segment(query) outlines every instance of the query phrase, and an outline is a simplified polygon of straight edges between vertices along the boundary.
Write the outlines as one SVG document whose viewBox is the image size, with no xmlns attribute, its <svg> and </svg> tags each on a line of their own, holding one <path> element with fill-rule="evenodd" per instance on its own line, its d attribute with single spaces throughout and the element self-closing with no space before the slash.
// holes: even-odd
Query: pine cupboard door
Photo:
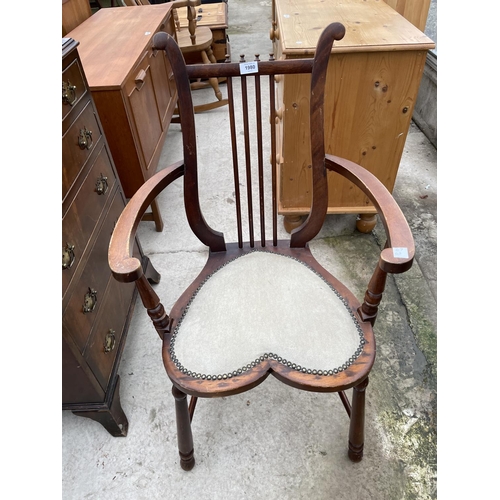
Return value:
<svg viewBox="0 0 500 500">
<path fill-rule="evenodd" d="M 152 71 L 148 54 L 146 53 L 136 69 L 136 74 L 125 85 L 125 93 L 127 97 L 130 108 L 130 118 L 133 123 L 134 130 L 136 132 L 144 169 L 145 177 L 148 178 L 148 173 L 155 150 L 162 133 L 162 128 L 153 85 Z"/>
</svg>

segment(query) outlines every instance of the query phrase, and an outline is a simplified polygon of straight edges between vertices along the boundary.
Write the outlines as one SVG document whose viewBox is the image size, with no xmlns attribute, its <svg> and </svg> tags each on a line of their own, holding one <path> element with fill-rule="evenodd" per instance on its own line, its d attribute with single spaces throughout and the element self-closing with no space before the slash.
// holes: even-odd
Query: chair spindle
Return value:
<svg viewBox="0 0 500 500">
<path fill-rule="evenodd" d="M 253 214 L 252 191 L 251 159 L 250 154 L 249 120 L 248 104 L 248 100 L 247 77 L 243 74 L 241 77 L 242 105 L 243 117 L 244 144 L 246 173 L 247 193 L 248 216 L 249 232 L 249 239 L 250 247 L 254 248 L 254 235 Z M 240 63 L 245 61 L 244 55 L 240 55 Z"/>
<path fill-rule="evenodd" d="M 242 225 L 241 202 L 239 177 L 238 162 L 238 152 L 236 136 L 235 111 L 233 85 L 232 77 L 228 76 L 227 79 L 227 87 L 231 137 L 231 141 L 233 165 L 233 172 L 235 192 L 235 199 L 237 223 L 238 247 L 242 248 L 243 244 L 242 231 Z"/>
<path fill-rule="evenodd" d="M 261 95 L 260 74 L 255 74 L 256 117 L 257 139 L 258 171 L 259 177 L 259 196 L 260 218 L 261 240 L 261 246 L 264 247 L 266 243 L 265 228 L 265 209 L 264 186 L 263 148 L 262 131 L 262 102 Z M 259 54 L 255 54 L 255 62 L 260 63 Z"/>
<path fill-rule="evenodd" d="M 273 246 L 277 247 L 277 200 L 276 193 L 277 187 L 276 164 L 276 141 L 275 122 L 276 118 L 275 95 L 275 75 L 270 73 L 269 78 L 270 111 L 270 124 L 271 146 L 271 163 L 272 185 L 272 214 L 273 236 Z M 270 54 L 270 61 L 274 60 L 273 54 Z"/>
</svg>

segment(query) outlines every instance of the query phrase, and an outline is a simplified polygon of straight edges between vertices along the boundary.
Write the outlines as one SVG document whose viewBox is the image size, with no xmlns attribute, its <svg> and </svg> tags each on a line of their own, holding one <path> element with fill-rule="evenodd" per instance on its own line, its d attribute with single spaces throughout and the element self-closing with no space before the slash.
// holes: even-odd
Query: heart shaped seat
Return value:
<svg viewBox="0 0 500 500">
<path fill-rule="evenodd" d="M 362 329 L 347 302 L 331 284 L 317 272 L 298 259 L 278 253 L 257 250 L 239 256 L 225 263 L 204 279 L 189 299 L 170 341 L 170 353 L 178 369 L 184 373 L 203 380 L 229 379 L 267 360 L 273 360 L 303 373 L 329 375 L 339 373 L 352 364 L 362 351 L 365 341 Z"/>
</svg>

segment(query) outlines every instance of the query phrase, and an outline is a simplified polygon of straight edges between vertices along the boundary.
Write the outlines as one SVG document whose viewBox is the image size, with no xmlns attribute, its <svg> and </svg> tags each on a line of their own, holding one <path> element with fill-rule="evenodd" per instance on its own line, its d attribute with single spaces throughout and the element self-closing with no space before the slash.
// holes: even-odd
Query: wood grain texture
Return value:
<svg viewBox="0 0 500 500">
<path fill-rule="evenodd" d="M 409 21 L 420 30 L 424 32 L 431 2 L 431 0 L 384 0 L 387 4 Z"/>
<path fill-rule="evenodd" d="M 87 19 L 92 15 L 90 4 L 88 0 L 62 0 L 62 36 L 64 37 L 75 28 Z"/>
<path fill-rule="evenodd" d="M 212 29 L 228 29 L 228 17 L 227 19 L 228 5 L 226 2 L 221 1 L 220 3 L 203 4 L 202 6 L 197 7 L 196 11 L 198 19 L 197 24 L 198 27 L 204 26 L 209 27 Z M 189 26 L 188 25 L 187 13 L 185 9 L 180 9 L 177 11 L 181 28 Z"/>
<path fill-rule="evenodd" d="M 279 38 L 274 40 L 275 58 L 294 59 L 313 55 L 322 25 L 330 21 L 339 21 L 346 25 L 346 34 L 342 40 L 336 41 L 331 52 L 325 91 L 325 149 L 327 153 L 341 156 L 361 165 L 377 176 L 389 190 L 393 189 L 425 64 L 427 49 L 434 47 L 433 42 L 408 21 L 381 0 L 346 0 L 342 2 L 320 2 L 316 0 L 276 0 L 276 15 Z M 277 133 L 279 137 L 277 164 L 279 184 L 279 210 L 281 214 L 297 215 L 309 213 L 311 202 L 312 170 L 309 130 L 309 75 L 285 75 L 278 85 L 278 105 L 281 116 Z M 373 206 L 363 192 L 346 179 L 329 171 L 328 213 L 375 213 Z"/>
<path fill-rule="evenodd" d="M 68 36 L 80 42 L 79 52 L 91 91 L 106 89 L 120 88 L 123 82 L 135 68 L 132 63 L 140 59 L 146 47 L 151 44 L 152 36 L 164 22 L 169 14 L 172 6 L 167 3 L 158 5 L 144 6 L 107 8 L 101 9 L 97 12 L 83 24 L 74 29 Z"/>
<path fill-rule="evenodd" d="M 152 38 L 156 32 L 165 31 L 174 34 L 175 30 L 172 17 L 172 5 L 168 4 L 148 5 L 101 9 L 90 18 L 71 32 L 71 36 L 80 42 L 82 65 L 88 77 L 89 86 L 98 110 L 119 175 L 125 195 L 129 199 L 144 182 L 155 173 L 161 152 L 177 100 L 175 84 L 172 79 L 171 69 L 164 53 L 152 49 Z M 162 230 L 163 222 L 153 200 L 152 212 L 145 216 L 145 220 L 154 220 L 157 232 Z"/>
<path fill-rule="evenodd" d="M 346 35 L 343 40 L 335 44 L 332 53 L 366 51 L 397 50 L 425 50 L 434 48 L 434 42 L 383 1 L 377 0 L 344 0 L 340 2 L 321 2 L 317 0 L 276 0 L 276 16 L 280 31 L 280 42 L 283 54 L 288 55 L 306 55 L 313 54 L 322 30 L 331 22 L 340 22 L 346 27 Z"/>
</svg>

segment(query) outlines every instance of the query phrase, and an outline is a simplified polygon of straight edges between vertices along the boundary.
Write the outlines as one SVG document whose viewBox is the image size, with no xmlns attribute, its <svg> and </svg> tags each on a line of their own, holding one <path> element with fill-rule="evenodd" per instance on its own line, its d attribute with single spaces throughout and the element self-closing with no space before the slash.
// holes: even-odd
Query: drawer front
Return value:
<svg viewBox="0 0 500 500">
<path fill-rule="evenodd" d="M 105 293 L 109 281 L 112 277 L 108 262 L 108 249 L 111 236 L 115 224 L 125 205 L 119 191 L 117 191 L 113 202 L 90 254 L 86 265 L 69 299 L 68 304 L 63 313 L 63 323 L 70 332 L 75 343 L 82 353 L 87 343 L 91 329 L 102 306 Z"/>
<path fill-rule="evenodd" d="M 74 108 L 76 104 L 82 100 L 83 97 L 88 98 L 88 91 L 85 84 L 82 70 L 77 60 L 74 60 L 68 67 L 63 70 L 62 75 L 62 119 L 64 120 L 67 116 Z"/>
<path fill-rule="evenodd" d="M 129 310 L 135 287 L 135 283 L 124 284 L 117 281 L 111 277 L 106 295 L 103 300 L 102 311 L 98 320 L 92 331 L 91 336 L 84 353 L 84 358 L 101 386 L 105 391 L 118 352 L 121 339 L 127 319 L 127 314 Z"/>
<path fill-rule="evenodd" d="M 62 221 L 62 239 L 63 259 L 62 282 L 62 292 L 63 296 L 86 250 L 87 245 L 104 208 L 108 202 L 110 194 L 114 191 L 116 179 L 108 154 L 106 147 L 102 147 L 90 171 L 81 186 L 76 196 Z"/>
<path fill-rule="evenodd" d="M 100 139 L 102 134 L 97 121 L 94 109 L 90 100 L 83 110 L 63 136 L 62 141 L 62 164 L 63 168 L 62 183 L 62 195 L 63 199 L 74 182 L 83 166 L 94 150 Z"/>
<path fill-rule="evenodd" d="M 63 325 L 62 332 L 62 399 L 63 405 L 79 403 L 94 402 L 100 402 L 104 401 L 105 393 L 100 385 L 95 379 L 91 371 L 87 366 L 82 354 L 73 352 L 67 340 L 67 330 Z"/>
</svg>

